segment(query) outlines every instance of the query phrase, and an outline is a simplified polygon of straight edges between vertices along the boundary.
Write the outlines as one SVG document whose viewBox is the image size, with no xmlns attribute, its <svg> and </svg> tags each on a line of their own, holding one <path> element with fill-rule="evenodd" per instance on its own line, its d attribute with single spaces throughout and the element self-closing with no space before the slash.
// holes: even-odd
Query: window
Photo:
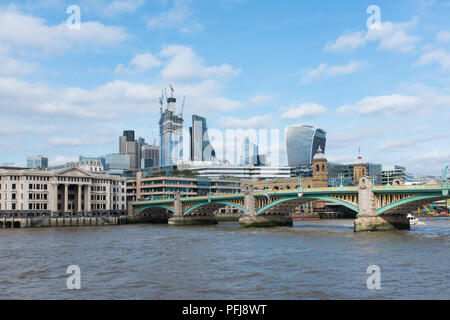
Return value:
<svg viewBox="0 0 450 320">
<path fill-rule="evenodd" d="M 16 184 L 12 184 L 12 189 L 15 190 L 16 188 Z"/>
</svg>

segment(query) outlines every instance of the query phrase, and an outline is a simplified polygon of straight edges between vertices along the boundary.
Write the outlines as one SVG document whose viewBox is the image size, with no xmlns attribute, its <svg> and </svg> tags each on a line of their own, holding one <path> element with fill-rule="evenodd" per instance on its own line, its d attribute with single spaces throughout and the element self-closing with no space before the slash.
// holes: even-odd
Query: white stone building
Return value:
<svg viewBox="0 0 450 320">
<path fill-rule="evenodd" d="M 97 216 L 126 214 L 126 183 L 124 178 L 105 174 L 86 171 L 78 167 L 74 167 L 54 171 L 44 170 L 8 169 L 0 169 L 0 216 L 26 217 L 47 216 L 57 217 L 62 216 Z"/>
</svg>

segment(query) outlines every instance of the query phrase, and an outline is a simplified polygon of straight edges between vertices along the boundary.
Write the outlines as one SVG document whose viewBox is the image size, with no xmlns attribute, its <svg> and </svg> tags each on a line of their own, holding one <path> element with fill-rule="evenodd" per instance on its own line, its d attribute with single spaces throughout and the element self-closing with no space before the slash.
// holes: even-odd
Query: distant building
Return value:
<svg viewBox="0 0 450 320">
<path fill-rule="evenodd" d="M 368 176 L 372 178 L 375 185 L 382 185 L 382 165 L 363 161 L 362 157 L 359 154 L 357 161 L 351 164 L 346 164 L 328 163 L 328 180 L 329 186 L 333 187 L 342 185 L 347 186 L 352 186 L 358 184 L 359 180 L 362 176 Z"/>
<path fill-rule="evenodd" d="M 291 178 L 291 167 L 282 167 L 260 166 L 247 165 L 243 166 L 221 165 L 207 165 L 201 166 L 190 167 L 189 170 L 197 173 L 201 176 L 205 176 L 211 178 L 226 178 L 254 180 L 272 179 L 285 178 Z"/>
<path fill-rule="evenodd" d="M 403 181 L 405 183 L 414 182 L 414 178 L 413 175 L 406 171 L 406 168 L 401 166 L 395 165 L 391 165 L 393 166 L 383 166 L 382 169 L 382 181 L 383 185 L 389 184 L 393 184 L 392 183 L 394 179 L 399 179 Z"/>
<path fill-rule="evenodd" d="M 160 126 L 160 166 L 169 166 L 179 164 L 177 163 L 183 159 L 183 116 L 176 113 L 176 100 L 173 96 L 167 99 L 167 109 L 163 112 L 161 108 L 161 116 L 159 124 Z"/>
<path fill-rule="evenodd" d="M 79 159 L 80 162 L 85 161 L 90 161 L 88 160 L 95 161 L 100 161 L 103 167 L 104 170 L 106 167 L 105 161 L 105 157 L 103 156 L 97 156 L 85 155 L 81 155 L 80 154 Z"/>
<path fill-rule="evenodd" d="M 137 169 L 141 169 L 142 167 L 142 147 L 146 145 L 147 145 L 144 138 L 140 137 L 137 139 L 138 149 L 138 153 L 137 157 L 138 161 Z"/>
<path fill-rule="evenodd" d="M 53 170 L 53 171 L 77 167 L 83 170 L 91 172 L 99 173 L 103 172 L 104 168 L 102 162 L 99 160 L 81 160 L 83 161 L 64 163 L 66 164 L 57 165 L 49 167 L 49 170 Z"/>
<path fill-rule="evenodd" d="M 160 159 L 160 150 L 159 146 L 145 145 L 144 144 L 141 148 L 141 163 L 140 167 L 141 169 L 145 169 L 159 167 Z"/>
<path fill-rule="evenodd" d="M 27 158 L 27 168 L 33 169 L 36 168 L 48 168 L 48 158 L 47 158 L 40 155 L 38 156 L 32 156 Z"/>
<path fill-rule="evenodd" d="M 123 137 L 122 135 L 119 139 L 119 153 L 122 155 L 129 155 L 130 159 L 130 163 L 129 165 L 130 169 L 138 169 L 138 142 L 135 140 L 134 135 L 135 137 L 134 131 L 130 130 L 127 130 L 123 132 Z"/>
<path fill-rule="evenodd" d="M 313 157 L 317 152 L 319 145 L 325 154 L 326 140 L 326 131 L 320 128 L 307 125 L 294 125 L 286 128 L 285 131 L 286 147 L 287 151 L 288 163 L 290 167 L 310 165 L 312 164 Z"/>
<path fill-rule="evenodd" d="M 118 175 L 122 175 L 124 170 L 130 170 L 130 155 L 126 154 L 109 154 L 105 156 L 105 169 L 106 173 L 111 174 Z"/>
<path fill-rule="evenodd" d="M 206 118 L 196 115 L 192 115 L 192 127 L 190 127 L 190 134 L 191 150 L 190 157 L 191 161 L 214 161 L 216 157 L 215 151 L 210 142 L 208 135 L 208 130 L 206 122 Z"/>
</svg>

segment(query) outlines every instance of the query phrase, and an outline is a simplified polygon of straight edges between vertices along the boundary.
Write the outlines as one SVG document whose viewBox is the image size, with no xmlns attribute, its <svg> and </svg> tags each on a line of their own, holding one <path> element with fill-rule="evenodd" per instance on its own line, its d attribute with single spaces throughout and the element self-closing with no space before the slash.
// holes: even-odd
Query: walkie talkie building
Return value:
<svg viewBox="0 0 450 320">
<path fill-rule="evenodd" d="M 288 166 L 293 167 L 307 165 L 311 165 L 314 156 L 320 146 L 323 152 L 325 152 L 326 140 L 326 136 L 327 132 L 323 129 L 308 125 L 294 125 L 286 128 L 285 133 L 286 145 L 288 161 Z"/>
</svg>

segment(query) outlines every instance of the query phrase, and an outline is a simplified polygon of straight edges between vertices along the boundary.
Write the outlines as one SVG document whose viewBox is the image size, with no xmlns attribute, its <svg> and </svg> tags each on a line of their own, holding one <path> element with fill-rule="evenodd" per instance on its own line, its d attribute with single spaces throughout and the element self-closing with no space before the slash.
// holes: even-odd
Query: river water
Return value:
<svg viewBox="0 0 450 320">
<path fill-rule="evenodd" d="M 239 229 L 237 223 L 227 223 L 214 226 L 188 227 L 169 227 L 165 225 L 127 225 L 108 227 L 53 228 L 41 229 L 0 229 L 0 294 L 2 299 L 450 299 L 450 218 L 424 219 L 426 226 L 413 226 L 411 231 L 368 233 L 353 233 L 353 220 L 324 220 L 295 222 L 293 228 L 255 229 Z M 66 285 L 68 265 L 78 265 L 81 270 L 81 290 L 69 290 Z M 368 290 L 366 283 L 368 277 L 367 268 L 372 265 L 380 266 L 381 273 L 381 289 Z"/>
</svg>

